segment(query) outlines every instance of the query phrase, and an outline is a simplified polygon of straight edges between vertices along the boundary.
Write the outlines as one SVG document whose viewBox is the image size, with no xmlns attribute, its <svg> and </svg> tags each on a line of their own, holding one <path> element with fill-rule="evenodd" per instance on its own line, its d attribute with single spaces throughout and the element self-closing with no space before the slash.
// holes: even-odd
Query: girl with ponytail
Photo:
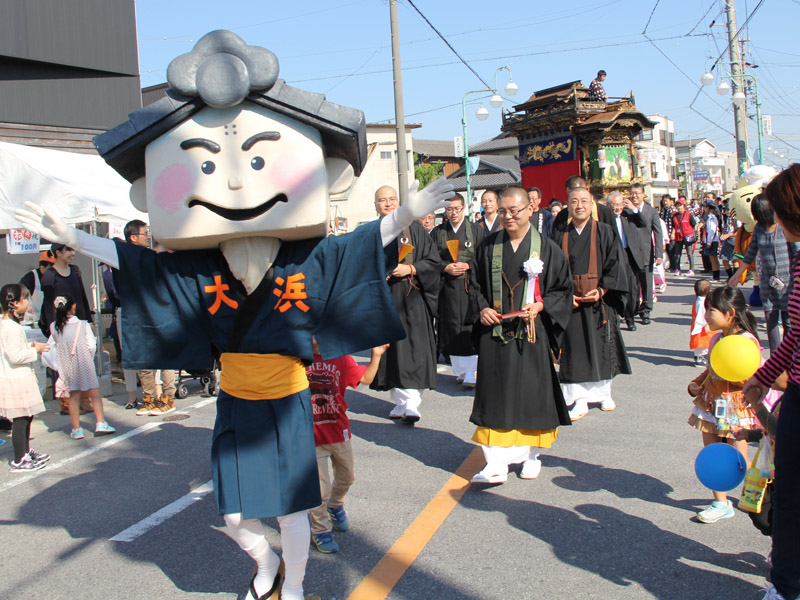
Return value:
<svg viewBox="0 0 800 600">
<path fill-rule="evenodd" d="M 72 427 L 70 437 L 75 440 L 84 438 L 84 433 L 80 423 L 79 402 L 82 394 L 87 394 L 91 400 L 96 419 L 95 437 L 115 433 L 115 429 L 107 423 L 104 416 L 103 401 L 99 393 L 99 386 L 94 363 L 94 355 L 97 347 L 97 343 L 89 325 L 76 317 L 76 303 L 70 296 L 64 295 L 56 298 L 54 302 L 55 312 L 55 319 L 51 324 L 51 335 L 56 351 L 59 379 L 69 392 L 69 411 Z"/>
<path fill-rule="evenodd" d="M 2 309 L 2 320 L 0 320 L 0 415 L 12 421 L 12 443 L 14 451 L 14 459 L 9 461 L 10 471 L 14 474 L 35 471 L 43 468 L 50 457 L 47 453 L 34 451 L 29 445 L 31 425 L 34 415 L 43 412 L 45 409 L 34 372 L 31 364 L 36 361 L 41 353 L 49 349 L 48 345 L 38 342 L 28 342 L 20 322 L 27 311 L 30 300 L 30 294 L 27 288 L 20 284 L 7 284 L 0 289 L 0 301 Z"/>
</svg>

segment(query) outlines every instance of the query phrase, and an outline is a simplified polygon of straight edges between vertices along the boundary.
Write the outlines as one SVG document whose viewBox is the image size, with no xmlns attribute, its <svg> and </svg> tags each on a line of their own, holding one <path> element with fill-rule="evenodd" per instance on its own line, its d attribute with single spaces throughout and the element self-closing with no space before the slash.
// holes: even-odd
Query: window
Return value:
<svg viewBox="0 0 800 600">
<path fill-rule="evenodd" d="M 380 159 L 383 160 L 392 160 L 393 158 L 393 154 L 391 150 L 387 151 L 380 151 Z"/>
<path fill-rule="evenodd" d="M 650 168 L 651 178 L 656 179 L 658 175 L 657 164 L 658 163 L 650 163 Z"/>
<path fill-rule="evenodd" d="M 637 135 L 635 139 L 641 141 L 645 141 L 652 140 L 653 138 L 653 130 L 651 129 L 647 129 L 649 130 L 644 130 Z"/>
</svg>

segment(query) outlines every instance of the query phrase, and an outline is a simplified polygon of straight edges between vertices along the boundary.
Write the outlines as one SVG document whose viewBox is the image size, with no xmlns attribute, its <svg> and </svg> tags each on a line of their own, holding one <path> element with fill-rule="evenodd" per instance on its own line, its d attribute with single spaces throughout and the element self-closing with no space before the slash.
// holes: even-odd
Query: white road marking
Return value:
<svg viewBox="0 0 800 600">
<path fill-rule="evenodd" d="M 138 522 L 112 537 L 109 541 L 122 542 L 130 542 L 134 540 L 190 506 L 196 501 L 200 500 L 213 490 L 213 481 L 209 481 Z"/>
<path fill-rule="evenodd" d="M 137 428 L 123 434 L 111 436 L 107 441 L 87 449 L 77 454 L 54 463 L 49 463 L 46 468 L 12 480 L 0 485 L 0 494 L 17 486 L 70 464 L 135 436 L 141 434 L 167 423 L 161 420 L 150 422 Z M 216 396 L 199 401 L 177 412 L 183 413 L 203 407 L 211 403 L 216 401 Z"/>
</svg>

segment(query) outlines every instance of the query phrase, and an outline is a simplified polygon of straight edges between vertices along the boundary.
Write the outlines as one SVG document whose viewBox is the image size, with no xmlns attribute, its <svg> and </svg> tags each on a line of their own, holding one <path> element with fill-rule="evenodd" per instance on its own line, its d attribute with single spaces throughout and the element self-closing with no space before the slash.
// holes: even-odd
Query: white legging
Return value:
<svg viewBox="0 0 800 600">
<path fill-rule="evenodd" d="M 281 598 L 285 600 L 303 600 L 303 583 L 310 542 L 310 528 L 307 510 L 277 518 L 280 528 L 285 574 Z M 271 549 L 265 535 L 265 527 L 259 519 L 243 519 L 241 513 L 224 515 L 228 533 L 237 544 L 257 562 L 259 571 L 256 580 L 256 588 L 261 594 L 270 588 L 279 565 L 279 559 Z"/>
</svg>

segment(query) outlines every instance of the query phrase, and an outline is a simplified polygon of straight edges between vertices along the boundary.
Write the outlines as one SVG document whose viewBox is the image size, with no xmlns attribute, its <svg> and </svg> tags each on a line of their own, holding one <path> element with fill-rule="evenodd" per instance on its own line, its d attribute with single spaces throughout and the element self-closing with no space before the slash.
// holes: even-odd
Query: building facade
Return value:
<svg viewBox="0 0 800 600">
<path fill-rule="evenodd" d="M 659 114 L 653 114 L 646 117 L 655 124 L 654 129 L 644 129 L 635 138 L 636 156 L 646 194 L 652 201 L 653 205 L 657 207 L 662 196 L 668 194 L 675 198 L 678 192 L 679 186 L 677 166 L 677 155 L 675 150 L 674 129 L 674 122 L 667 117 Z"/>
<path fill-rule="evenodd" d="M 736 155 L 731 152 L 719 151 L 714 143 L 704 137 L 697 139 L 677 141 L 675 146 L 681 180 L 681 189 L 686 192 L 688 198 L 698 197 L 707 192 L 712 192 L 717 196 L 721 196 L 737 188 L 738 170 Z"/>
<path fill-rule="evenodd" d="M 346 192 L 331 197 L 331 228 L 337 233 L 355 230 L 356 226 L 377 218 L 374 202 L 374 193 L 380 186 L 387 185 L 399 189 L 397 161 L 396 127 L 394 123 L 382 124 L 375 124 L 369 123 L 367 129 L 368 159 L 361 174 Z M 412 131 L 422 126 L 418 124 L 406 124 L 406 161 L 409 183 L 414 182 L 414 168 Z"/>
</svg>

